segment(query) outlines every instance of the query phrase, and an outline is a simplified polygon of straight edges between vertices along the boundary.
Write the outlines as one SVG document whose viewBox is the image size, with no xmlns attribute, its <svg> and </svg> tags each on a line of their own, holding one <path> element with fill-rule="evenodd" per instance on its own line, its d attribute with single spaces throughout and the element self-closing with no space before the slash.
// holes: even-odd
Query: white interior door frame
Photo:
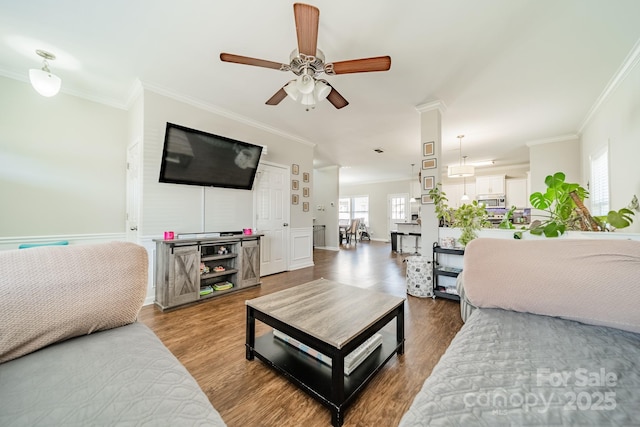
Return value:
<svg viewBox="0 0 640 427">
<path fill-rule="evenodd" d="M 254 187 L 254 210 L 255 214 L 254 227 L 258 232 L 265 235 L 261 238 L 260 263 L 260 272 L 261 276 L 269 275 L 288 270 L 290 263 L 289 249 L 290 245 L 290 171 L 289 166 L 270 162 L 261 161 L 258 168 L 256 183 Z"/>
</svg>

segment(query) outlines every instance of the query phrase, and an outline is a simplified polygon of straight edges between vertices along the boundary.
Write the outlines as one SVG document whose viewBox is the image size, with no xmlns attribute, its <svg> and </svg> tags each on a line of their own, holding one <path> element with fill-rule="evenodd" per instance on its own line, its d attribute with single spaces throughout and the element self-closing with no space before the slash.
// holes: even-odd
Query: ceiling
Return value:
<svg viewBox="0 0 640 427">
<path fill-rule="evenodd" d="M 442 121 L 443 165 L 458 162 L 458 134 L 465 134 L 461 147 L 469 162 L 492 159 L 498 167 L 528 163 L 528 143 L 578 135 L 592 109 L 640 39 L 640 0 L 485 0 L 307 1 L 320 9 L 318 46 L 330 62 L 385 55 L 392 56 L 391 71 L 325 77 L 351 103 L 340 111 L 325 101 L 309 112 L 288 98 L 275 107 L 264 103 L 295 75 L 275 70 L 221 62 L 218 55 L 223 52 L 287 63 L 290 52 L 297 47 L 292 0 L 114 0 L 106 1 L 66 0 L 0 0 L 0 74 L 26 81 L 28 70 L 41 64 L 34 49 L 46 49 L 59 57 L 49 65 L 62 79 L 64 92 L 126 108 L 138 79 L 144 86 L 203 103 L 273 130 L 316 145 L 316 166 L 341 165 L 340 183 L 372 182 L 408 179 L 412 164 L 421 160 L 419 113 L 416 107 L 439 100 L 443 106 Z M 373 151 L 382 147 L 382 155 Z"/>
</svg>

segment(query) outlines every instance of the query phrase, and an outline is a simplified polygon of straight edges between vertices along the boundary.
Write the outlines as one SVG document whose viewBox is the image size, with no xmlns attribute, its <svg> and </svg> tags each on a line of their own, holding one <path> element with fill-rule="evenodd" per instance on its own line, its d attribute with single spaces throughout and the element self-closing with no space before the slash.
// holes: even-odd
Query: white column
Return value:
<svg viewBox="0 0 640 427">
<path fill-rule="evenodd" d="M 440 183 L 442 179 L 441 171 L 443 166 L 441 160 L 442 156 L 441 143 L 441 115 L 446 108 L 443 102 L 439 101 L 436 101 L 425 104 L 419 105 L 416 108 L 420 115 L 421 136 L 420 145 L 420 160 L 419 164 L 422 168 L 422 160 L 435 158 L 437 162 L 437 167 L 433 169 L 421 170 L 423 179 L 426 176 L 435 176 L 435 183 Z M 430 254 L 433 243 L 438 241 L 438 220 L 436 217 L 434 204 L 424 204 L 421 208 L 421 214 L 422 254 L 426 256 Z M 435 143 L 435 156 L 423 156 L 423 143 L 432 141 Z M 426 194 L 429 191 L 421 190 L 422 194 Z"/>
</svg>

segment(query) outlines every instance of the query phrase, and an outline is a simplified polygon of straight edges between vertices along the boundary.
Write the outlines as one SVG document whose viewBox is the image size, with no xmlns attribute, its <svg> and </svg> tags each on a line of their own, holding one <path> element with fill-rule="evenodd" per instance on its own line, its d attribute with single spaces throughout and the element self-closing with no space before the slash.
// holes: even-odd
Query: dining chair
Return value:
<svg viewBox="0 0 640 427">
<path fill-rule="evenodd" d="M 346 236 L 347 244 L 351 244 L 351 236 L 353 236 L 354 242 L 354 244 L 357 244 L 357 235 L 359 227 L 360 221 L 360 219 L 353 219 L 349 227 L 346 232 Z"/>
</svg>

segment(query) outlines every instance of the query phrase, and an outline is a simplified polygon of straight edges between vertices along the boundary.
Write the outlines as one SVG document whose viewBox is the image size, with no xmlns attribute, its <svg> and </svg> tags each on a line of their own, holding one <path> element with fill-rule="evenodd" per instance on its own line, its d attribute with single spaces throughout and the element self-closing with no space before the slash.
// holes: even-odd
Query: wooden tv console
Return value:
<svg viewBox="0 0 640 427">
<path fill-rule="evenodd" d="M 260 234 L 244 235 L 240 233 L 227 236 L 213 237 L 198 237 L 181 238 L 170 240 L 156 239 L 155 269 L 155 304 L 164 310 L 222 295 L 260 284 Z M 214 288 L 225 288 L 229 282 L 232 286 L 230 289 L 214 290 Z"/>
</svg>

